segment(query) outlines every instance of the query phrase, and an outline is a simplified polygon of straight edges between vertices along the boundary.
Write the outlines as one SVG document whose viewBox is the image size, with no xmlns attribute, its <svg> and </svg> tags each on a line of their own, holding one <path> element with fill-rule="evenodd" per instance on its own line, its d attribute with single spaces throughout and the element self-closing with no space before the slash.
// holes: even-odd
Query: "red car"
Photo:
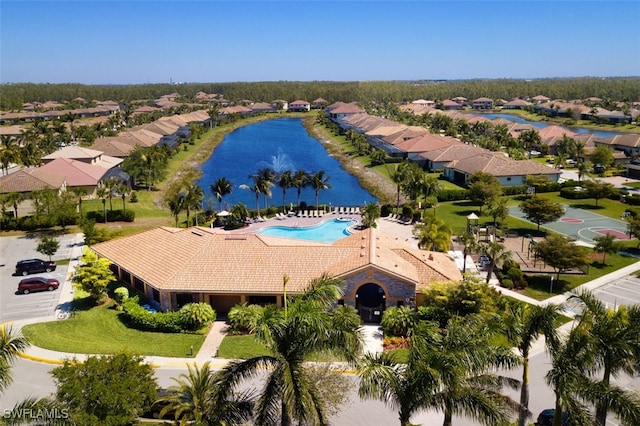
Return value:
<svg viewBox="0 0 640 426">
<path fill-rule="evenodd" d="M 20 281 L 18 287 L 18 293 L 28 294 L 35 291 L 43 291 L 45 290 L 52 291 L 59 288 L 60 282 L 56 279 L 40 277 L 34 277 L 30 278 L 27 278 Z"/>
</svg>

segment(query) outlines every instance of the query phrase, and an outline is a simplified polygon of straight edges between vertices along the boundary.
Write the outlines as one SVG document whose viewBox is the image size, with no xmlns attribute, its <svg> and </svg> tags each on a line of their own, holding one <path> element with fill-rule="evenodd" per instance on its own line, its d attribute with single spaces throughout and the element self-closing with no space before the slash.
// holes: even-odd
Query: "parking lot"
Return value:
<svg viewBox="0 0 640 426">
<path fill-rule="evenodd" d="M 604 285 L 597 288 L 593 292 L 598 299 L 607 304 L 607 306 L 613 308 L 624 305 L 627 306 L 640 304 L 640 278 L 632 275 L 623 278 L 614 280 Z"/>
<path fill-rule="evenodd" d="M 26 295 L 17 293 L 18 284 L 23 277 L 14 275 L 16 263 L 20 260 L 35 258 L 48 260 L 48 256 L 42 255 L 36 251 L 39 239 L 32 236 L 1 237 L 0 240 L 0 294 L 0 323 L 9 321 L 43 317 L 55 318 L 55 312 L 62 295 L 72 291 L 72 286 L 67 282 L 68 265 L 58 265 L 55 271 L 30 275 L 30 277 L 39 276 L 58 279 L 61 284 L 59 289 L 50 292 L 46 291 L 34 293 Z M 76 234 L 57 236 L 60 246 L 52 260 L 70 259 L 73 246 L 80 240 Z"/>
</svg>

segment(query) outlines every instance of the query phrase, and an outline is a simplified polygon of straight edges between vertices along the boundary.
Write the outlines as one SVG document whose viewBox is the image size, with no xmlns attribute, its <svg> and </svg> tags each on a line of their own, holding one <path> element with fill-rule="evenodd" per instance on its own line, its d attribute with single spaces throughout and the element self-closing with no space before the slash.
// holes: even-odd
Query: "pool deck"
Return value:
<svg viewBox="0 0 640 426">
<path fill-rule="evenodd" d="M 328 213 L 320 217 L 305 217 L 287 216 L 283 218 L 272 218 L 257 222 L 252 223 L 247 227 L 231 231 L 225 231 L 220 228 L 215 228 L 216 232 L 237 234 L 256 233 L 264 228 L 276 226 L 305 227 L 314 226 L 326 221 L 344 217 L 345 218 L 351 218 L 355 220 L 359 223 L 361 220 L 361 214 L 333 213 Z M 413 234 L 413 226 L 400 223 L 383 218 L 377 219 L 377 229 L 403 240 L 415 248 L 417 248 L 417 241 Z"/>
</svg>

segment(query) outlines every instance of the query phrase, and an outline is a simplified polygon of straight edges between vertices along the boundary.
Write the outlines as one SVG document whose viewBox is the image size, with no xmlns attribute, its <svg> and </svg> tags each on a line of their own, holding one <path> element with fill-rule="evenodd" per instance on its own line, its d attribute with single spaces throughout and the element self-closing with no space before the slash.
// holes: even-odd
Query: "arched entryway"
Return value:
<svg viewBox="0 0 640 426">
<path fill-rule="evenodd" d="M 359 287 L 356 293 L 356 308 L 363 322 L 374 323 L 380 323 L 383 314 L 386 307 L 386 296 L 383 288 L 376 284 L 372 283 L 368 283 Z"/>
</svg>

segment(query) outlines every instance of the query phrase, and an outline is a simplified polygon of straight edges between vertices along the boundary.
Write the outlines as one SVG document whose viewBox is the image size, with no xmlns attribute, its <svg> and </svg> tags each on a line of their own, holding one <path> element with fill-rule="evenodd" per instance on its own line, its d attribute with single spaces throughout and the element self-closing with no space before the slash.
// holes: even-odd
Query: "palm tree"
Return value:
<svg viewBox="0 0 640 426">
<path fill-rule="evenodd" d="M 256 206 L 257 216 L 260 217 L 259 196 L 262 190 L 262 187 L 260 182 L 259 177 L 254 175 L 252 177 L 253 183 L 250 185 L 242 184 L 238 187 L 242 189 L 247 189 L 255 194 L 256 202 Z"/>
<path fill-rule="evenodd" d="M 368 203 L 364 207 L 362 215 L 362 226 L 366 228 L 373 227 L 373 228 L 377 227 L 376 220 L 380 217 L 381 213 L 380 206 L 376 203 Z"/>
<path fill-rule="evenodd" d="M 263 168 L 258 171 L 254 176 L 257 178 L 256 185 L 259 186 L 260 190 L 264 197 L 264 208 L 267 209 L 267 198 L 271 198 L 272 196 L 271 188 L 274 186 L 275 176 L 276 178 L 275 172 L 269 168 Z"/>
<path fill-rule="evenodd" d="M 399 209 L 401 190 L 404 183 L 406 179 L 408 163 L 405 159 L 402 163 L 398 164 L 397 168 L 393 171 L 389 172 L 390 178 L 396 185 L 397 198 L 396 211 L 400 210 Z"/>
<path fill-rule="evenodd" d="M 421 249 L 444 252 L 448 251 L 451 245 L 451 232 L 450 228 L 442 219 L 430 216 L 426 223 L 415 225 L 414 232 L 418 238 L 418 245 Z"/>
<path fill-rule="evenodd" d="M 103 182 L 108 191 L 107 195 L 108 195 L 110 207 L 110 211 L 113 211 L 112 200 L 113 196 L 114 196 L 116 191 L 119 184 L 119 181 L 113 178 L 110 178 Z"/>
<path fill-rule="evenodd" d="M 11 366 L 20 352 L 22 352 L 29 347 L 29 342 L 16 330 L 10 325 L 6 323 L 0 325 L 0 394 L 3 393 L 12 382 L 11 370 Z"/>
<path fill-rule="evenodd" d="M 222 211 L 222 200 L 224 196 L 229 194 L 232 192 L 233 184 L 232 182 L 223 177 L 215 181 L 214 184 L 210 185 L 210 189 L 213 195 L 218 199 L 219 203 L 219 210 Z"/>
<path fill-rule="evenodd" d="M 237 203 L 239 204 L 234 205 L 232 209 L 231 210 L 231 214 L 240 221 L 242 222 L 246 221 L 247 217 L 249 216 L 249 212 L 246 205 L 242 203 Z"/>
<path fill-rule="evenodd" d="M 83 196 L 86 195 L 86 190 L 82 187 L 72 187 L 71 190 L 78 198 L 78 207 L 81 218 L 83 215 L 83 210 L 82 206 Z"/>
<path fill-rule="evenodd" d="M 108 189 L 103 187 L 99 187 L 96 192 L 97 196 L 101 199 L 103 207 L 104 222 L 107 223 L 106 202 L 106 198 L 108 194 Z"/>
<path fill-rule="evenodd" d="M 170 412 L 174 412 L 174 420 L 180 420 L 180 425 L 192 424 L 198 426 L 216 426 L 240 424 L 249 420 L 253 404 L 249 393 L 238 394 L 235 400 L 219 401 L 215 374 L 211 369 L 208 361 L 200 367 L 188 364 L 188 373 L 183 373 L 177 378 L 172 378 L 177 384 L 170 387 L 167 394 L 158 398 L 158 402 L 167 403 L 160 413 L 161 418 Z"/>
<path fill-rule="evenodd" d="M 168 194 L 165 199 L 165 202 L 169 208 L 172 216 L 175 218 L 175 227 L 178 228 L 179 215 L 184 208 L 184 204 L 185 200 L 184 193 L 176 192 L 172 194 Z"/>
<path fill-rule="evenodd" d="M 507 260 L 511 258 L 511 252 L 506 250 L 504 245 L 500 243 L 496 242 L 490 242 L 483 245 L 482 250 L 490 259 L 490 263 L 488 269 L 486 280 L 487 283 L 489 283 L 494 268 L 498 266 Z"/>
<path fill-rule="evenodd" d="M 286 315 L 283 310 L 272 305 L 266 307 L 255 329 L 255 337 L 269 350 L 270 355 L 259 356 L 246 360 L 232 361 L 222 370 L 219 382 L 221 387 L 232 389 L 244 379 L 253 377 L 266 371 L 267 376 L 264 382 L 264 387 L 260 390 L 256 406 L 254 423 L 258 425 L 274 424 L 279 415 L 281 425 L 288 426 L 294 422 L 304 424 L 328 424 L 324 401 L 319 396 L 320 392 L 315 382 L 309 379 L 307 367 L 303 364 L 311 357 L 320 353 L 332 353 L 343 357 L 349 361 L 354 361 L 361 349 L 360 340 L 356 329 L 348 329 L 343 325 L 339 327 L 332 321 L 329 310 L 342 294 L 343 282 L 327 275 L 312 281 L 305 293 L 290 298 Z"/>
<path fill-rule="evenodd" d="M 406 364 L 399 364 L 387 353 L 365 356 L 360 369 L 361 382 L 359 392 L 361 397 L 379 399 L 399 410 L 400 425 L 409 425 L 411 414 L 423 409 L 434 409 L 444 412 L 443 426 L 451 426 L 453 414 L 467 415 L 486 425 L 502 424 L 508 420 L 510 411 L 517 409 L 518 404 L 499 392 L 503 385 L 517 387 L 517 381 L 492 374 L 495 368 L 511 368 L 518 364 L 518 358 L 510 349 L 492 344 L 495 332 L 485 318 L 478 315 L 469 315 L 463 318 L 457 316 L 449 320 L 446 329 L 440 330 L 436 324 L 423 325 L 413 336 Z"/>
<path fill-rule="evenodd" d="M 286 212 L 286 205 L 285 201 L 286 197 L 286 189 L 293 187 L 293 176 L 292 171 L 288 170 L 283 172 L 280 176 L 278 180 L 278 185 L 282 190 L 282 197 L 283 212 Z"/>
<path fill-rule="evenodd" d="M 120 182 L 115 189 L 115 190 L 120 196 L 122 200 L 123 206 L 123 214 L 126 214 L 126 196 L 129 194 L 130 190 L 129 186 L 127 184 Z"/>
<path fill-rule="evenodd" d="M 332 186 L 328 182 L 331 176 L 325 176 L 325 171 L 321 170 L 313 175 L 310 180 L 310 186 L 314 189 L 315 193 L 315 208 L 318 209 L 318 203 L 319 193 L 321 190 L 330 189 Z"/>
<path fill-rule="evenodd" d="M 22 193 L 16 192 L 10 192 L 12 193 L 8 193 L 5 197 L 5 203 L 12 206 L 14 210 L 15 219 L 17 220 L 18 218 L 18 206 L 24 199 L 24 197 Z"/>
<path fill-rule="evenodd" d="M 463 268 L 462 273 L 464 274 L 466 271 L 466 262 L 467 254 L 474 251 L 478 249 L 479 245 L 473 233 L 469 232 L 465 232 L 464 234 L 458 236 L 457 241 L 463 244 Z"/>
<path fill-rule="evenodd" d="M 297 188 L 297 206 L 299 210 L 300 208 L 301 190 L 309 184 L 310 177 L 308 173 L 302 170 L 298 170 L 293 174 L 293 178 L 292 185 L 293 187 Z"/>
<path fill-rule="evenodd" d="M 504 333 L 510 343 L 519 350 L 522 358 L 523 367 L 520 402 L 522 409 L 519 414 L 518 426 L 525 426 L 529 402 L 529 353 L 535 341 L 542 333 L 549 345 L 554 345 L 557 340 L 555 327 L 559 314 L 559 307 L 553 304 L 541 305 L 536 305 L 517 303 L 511 303 L 507 308 L 505 315 L 503 315 Z"/>
<path fill-rule="evenodd" d="M 189 184 L 186 190 L 183 194 L 183 200 L 184 198 L 183 206 L 186 212 L 187 218 L 187 227 L 191 226 L 190 225 L 190 213 L 192 210 L 196 212 L 200 210 L 202 205 L 202 201 L 204 196 L 204 192 L 198 184 L 193 183 Z M 197 215 L 196 217 L 196 225 L 197 223 Z"/>
<path fill-rule="evenodd" d="M 596 365 L 602 370 L 602 378 L 598 384 L 604 389 L 611 388 L 610 378 L 623 372 L 633 376 L 640 370 L 638 363 L 640 356 L 640 305 L 628 306 L 623 305 L 614 310 L 608 307 L 587 290 L 570 299 L 579 301 L 583 309 L 578 318 L 589 325 L 589 332 L 592 337 L 590 349 L 595 357 Z M 610 401 L 608 395 L 599 395 L 596 399 L 596 422 L 601 426 L 606 425 L 607 412 L 614 406 L 627 405 L 624 411 L 640 413 L 640 406 L 631 404 L 621 404 L 622 398 L 618 401 Z M 635 424 L 640 424 L 637 420 Z"/>
</svg>

